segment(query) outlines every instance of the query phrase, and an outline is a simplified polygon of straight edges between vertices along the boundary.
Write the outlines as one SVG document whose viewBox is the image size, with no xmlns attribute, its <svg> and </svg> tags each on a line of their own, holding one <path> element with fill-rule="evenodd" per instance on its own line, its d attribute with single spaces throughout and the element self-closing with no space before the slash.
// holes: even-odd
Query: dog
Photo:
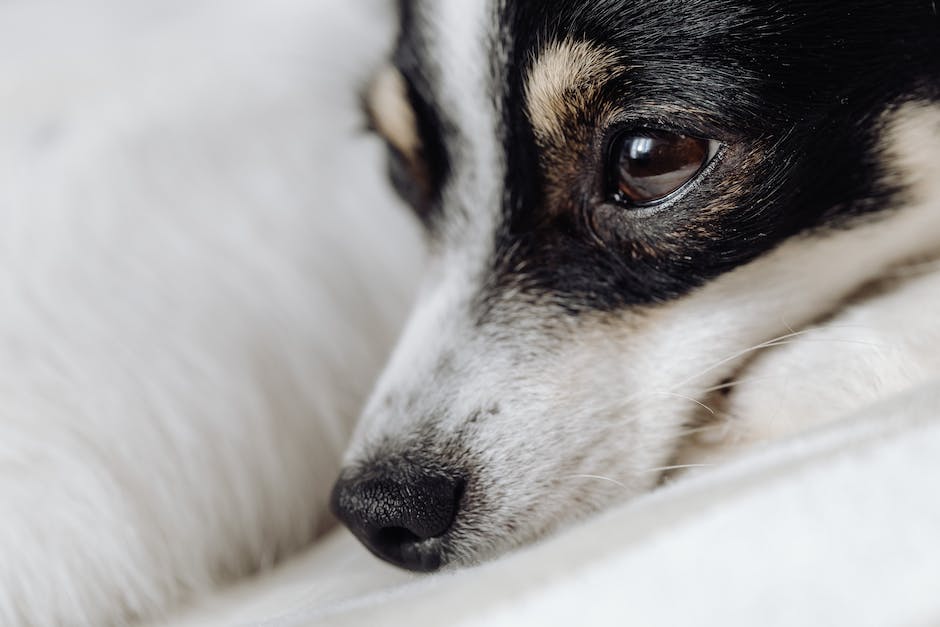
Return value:
<svg viewBox="0 0 940 627">
<path fill-rule="evenodd" d="M 689 460 L 711 459 L 690 434 L 728 425 L 745 444 L 833 420 L 864 403 L 938 376 L 940 338 L 921 304 L 937 306 L 940 235 L 940 25 L 936 3 L 922 0 L 793 3 L 722 0 L 650 0 L 450 2 L 400 1 L 400 36 L 389 64 L 377 73 L 365 97 L 371 124 L 388 143 L 391 180 L 423 225 L 432 257 L 416 308 L 361 418 L 331 499 L 335 513 L 374 555 L 405 569 L 422 572 L 473 564 L 526 544 L 593 512 L 650 490 Z"/>
<path fill-rule="evenodd" d="M 372 123 L 391 147 L 391 178 L 415 212 L 396 212 L 381 176 L 381 145 L 361 134 L 354 90 L 386 46 L 386 2 L 194 0 L 190 2 L 92 0 L 79 6 L 32 0 L 0 6 L 0 219 L 2 226 L 0 368 L 0 625 L 108 627 L 146 621 L 297 552 L 330 526 L 327 502 L 357 415 L 403 322 L 420 268 L 430 263 L 415 314 L 359 423 L 333 503 L 339 514 L 379 556 L 417 571 L 474 563 L 533 540 L 594 511 L 655 487 L 676 465 L 709 463 L 743 446 L 823 421 L 937 374 L 937 197 L 936 17 L 930 2 L 748 6 L 728 1 L 593 3 L 445 2 L 401 5 L 402 33 L 392 69 L 378 73 L 368 92 Z M 623 180 L 603 164 L 616 151 L 624 153 Z M 674 170 L 643 160 L 666 155 Z"/>
</svg>

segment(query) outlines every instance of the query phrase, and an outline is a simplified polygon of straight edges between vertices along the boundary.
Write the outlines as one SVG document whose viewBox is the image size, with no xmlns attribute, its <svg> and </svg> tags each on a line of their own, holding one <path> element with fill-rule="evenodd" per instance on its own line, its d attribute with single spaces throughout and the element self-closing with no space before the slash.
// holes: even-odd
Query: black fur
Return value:
<svg viewBox="0 0 940 627">
<path fill-rule="evenodd" d="M 835 227 L 890 206 L 904 190 L 895 187 L 878 158 L 882 113 L 915 93 L 936 88 L 940 61 L 940 23 L 929 0 L 896 0 L 749 2 L 738 0 L 507 1 L 500 8 L 501 47 L 494 45 L 491 63 L 503 125 L 501 131 L 508 167 L 502 225 L 497 229 L 492 274 L 480 301 L 485 319 L 507 286 L 520 287 L 536 302 L 552 302 L 569 314 L 669 301 L 755 258 L 803 231 Z M 536 143 L 526 112 L 523 90 L 531 61 L 547 43 L 564 40 L 584 41 L 616 51 L 621 67 L 605 85 L 598 106 L 614 104 L 620 111 L 616 125 L 602 129 L 588 110 L 574 122 L 567 156 L 576 174 L 548 199 L 553 173 L 546 170 L 547 151 Z M 665 128 L 720 141 L 726 147 L 719 161 L 678 201 L 660 211 L 644 212 L 617 204 L 604 195 L 604 149 L 619 130 L 639 127 Z M 395 60 L 411 82 L 437 189 L 446 184 L 455 134 L 447 129 L 460 123 L 433 106 L 426 72 L 435 64 L 423 61 L 419 24 L 414 23 L 410 2 L 403 2 L 403 35 Z M 444 220 L 448 211 L 474 211 L 473 207 L 441 207 L 437 196 L 434 214 Z"/>
<path fill-rule="evenodd" d="M 574 411 L 571 433 L 589 432 L 594 444 L 568 443 L 566 396 L 590 399 L 592 375 L 616 397 L 625 374 L 612 356 L 599 354 L 596 367 L 577 358 L 598 342 L 605 323 L 618 330 L 615 348 L 626 345 L 631 322 L 655 305 L 675 299 L 795 237 L 873 219 L 901 204 L 905 193 L 883 155 L 886 112 L 915 97 L 934 102 L 940 97 L 940 23 L 929 0 L 794 0 L 761 2 L 740 0 L 507 0 L 494 4 L 489 57 L 478 60 L 491 74 L 489 104 L 499 121 L 491 131 L 501 143 L 507 170 L 499 206 L 455 206 L 443 192 L 456 175 L 476 180 L 460 120 L 438 101 L 441 69 L 425 37 L 422 8 L 440 6 L 441 0 L 402 0 L 402 32 L 393 60 L 408 82 L 432 190 L 413 200 L 433 242 L 461 246 L 460 224 L 476 212 L 496 220 L 490 256 L 481 268 L 459 266 L 477 299 L 449 304 L 455 327 L 429 330 L 443 335 L 433 365 L 413 364 L 423 378 L 403 387 L 384 389 L 378 417 L 399 417 L 392 430 L 377 431 L 364 456 L 345 472 L 334 493 L 333 508 L 377 555 L 416 571 L 469 562 L 549 531 L 558 520 L 597 508 L 590 491 L 565 492 L 564 513 L 548 516 L 571 469 L 589 467 L 587 450 L 603 449 L 600 438 L 625 442 L 610 455 L 628 456 L 630 431 L 617 428 L 659 418 L 627 401 Z M 609 194 L 605 162 L 620 132 L 652 127 L 715 140 L 725 147 L 684 193 L 655 209 L 630 207 Z M 586 43 L 614 54 L 599 88 L 576 99 L 583 107 L 564 121 L 562 137 L 537 135 L 527 112 L 524 89 L 534 60 L 549 45 L 567 40 Z M 495 433 L 532 430 L 517 451 L 493 453 L 479 446 L 490 428 Z M 544 427 L 535 412 L 519 409 L 522 402 L 545 406 L 563 404 Z M 606 427 L 586 430 L 576 422 L 590 415 Z M 473 405 L 453 402 L 468 381 Z M 625 312 L 637 314 L 597 319 L 583 313 Z M 588 347 L 576 347 L 579 331 L 591 329 Z M 552 395 L 553 376 L 572 393 Z M 510 477 L 499 462 L 517 454 Z M 477 375 L 492 366 L 505 382 Z M 565 379 L 570 361 L 587 371 Z M 552 439 L 555 459 L 540 450 Z M 526 486 L 508 493 L 501 482 Z M 635 374 L 651 364 L 641 359 Z"/>
</svg>

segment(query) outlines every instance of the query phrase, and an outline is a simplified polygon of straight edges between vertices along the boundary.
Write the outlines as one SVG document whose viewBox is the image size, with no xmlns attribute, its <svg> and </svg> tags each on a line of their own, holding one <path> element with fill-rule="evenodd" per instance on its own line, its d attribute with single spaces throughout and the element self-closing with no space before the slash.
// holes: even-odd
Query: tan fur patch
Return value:
<svg viewBox="0 0 940 627">
<path fill-rule="evenodd" d="M 940 209 L 940 106 L 930 103 L 913 102 L 905 105 L 895 113 L 890 125 L 889 143 L 886 152 L 886 164 L 890 172 L 899 176 L 915 195 L 916 202 L 932 204 Z"/>
<path fill-rule="evenodd" d="M 541 52 L 531 67 L 526 83 L 526 105 L 536 136 L 540 141 L 554 143 L 563 135 L 566 125 L 589 108 L 603 85 L 619 67 L 614 53 L 584 42 L 565 41 L 553 44 Z"/>
<path fill-rule="evenodd" d="M 405 80 L 395 68 L 387 66 L 376 75 L 369 88 L 367 95 L 367 104 L 370 115 L 378 133 L 409 161 L 417 159 L 421 149 L 421 142 L 418 134 L 415 114 L 409 102 Z"/>
</svg>

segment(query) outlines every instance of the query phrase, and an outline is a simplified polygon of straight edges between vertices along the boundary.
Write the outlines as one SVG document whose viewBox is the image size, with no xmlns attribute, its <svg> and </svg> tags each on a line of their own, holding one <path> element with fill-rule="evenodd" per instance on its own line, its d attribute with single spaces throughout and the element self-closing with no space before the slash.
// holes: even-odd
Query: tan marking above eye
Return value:
<svg viewBox="0 0 940 627">
<path fill-rule="evenodd" d="M 619 66 L 614 53 L 586 42 L 575 42 L 568 40 L 552 44 L 539 53 L 532 65 L 527 76 L 525 94 L 527 110 L 537 138 L 542 142 L 556 141 L 560 139 L 567 124 L 588 109 L 604 83 Z"/>
<path fill-rule="evenodd" d="M 398 70 L 390 65 L 383 68 L 373 79 L 367 92 L 367 107 L 377 132 L 396 150 L 410 161 L 416 160 L 420 154 L 421 142 L 418 133 L 415 113 L 409 101 L 406 82 Z"/>
</svg>

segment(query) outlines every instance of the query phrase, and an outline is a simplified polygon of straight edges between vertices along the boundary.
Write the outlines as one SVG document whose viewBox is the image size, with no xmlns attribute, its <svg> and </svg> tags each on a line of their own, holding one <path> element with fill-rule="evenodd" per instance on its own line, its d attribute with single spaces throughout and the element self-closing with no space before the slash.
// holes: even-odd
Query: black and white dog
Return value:
<svg viewBox="0 0 940 627">
<path fill-rule="evenodd" d="M 733 416 L 772 407 L 794 424 L 812 424 L 937 372 L 938 333 L 898 290 L 897 268 L 940 253 L 940 17 L 932 0 L 775 2 L 729 0 L 465 1 L 404 0 L 400 5 L 401 33 L 390 65 L 373 80 L 366 102 L 374 126 L 390 145 L 392 180 L 423 221 L 434 258 L 417 308 L 364 414 L 333 497 L 334 511 L 375 555 L 420 572 L 479 561 L 544 535 L 572 519 L 655 487 L 667 468 L 680 462 L 680 448 L 714 391 L 727 387 Z M 885 334 L 907 349 L 858 358 L 832 356 L 836 335 L 855 324 L 847 342 Z M 737 393 L 734 381 L 791 373 L 799 365 L 806 371 L 786 392 Z M 761 366 L 753 354 L 809 334 L 821 338 L 814 350 L 780 355 L 785 366 Z M 936 277 L 919 288 L 921 303 L 937 303 Z"/>
<path fill-rule="evenodd" d="M 391 64 L 367 90 L 372 123 L 390 145 L 392 177 L 423 223 L 432 260 L 414 317 L 363 415 L 333 499 L 338 514 L 376 554 L 415 571 L 478 562 L 657 485 L 672 466 L 704 463 L 743 444 L 832 420 L 921 382 L 940 380 L 940 219 L 940 22 L 932 0 L 834 2 L 414 0 L 401 4 L 402 32 Z M 362 132 L 356 91 L 391 43 L 393 7 L 388 0 L 11 1 L 0 4 L 0 621 L 5 625 L 117 627 L 154 618 L 300 551 L 330 527 L 329 498 L 358 413 L 404 321 L 425 259 L 417 222 L 396 207 L 381 170 L 386 151 Z"/>
</svg>

